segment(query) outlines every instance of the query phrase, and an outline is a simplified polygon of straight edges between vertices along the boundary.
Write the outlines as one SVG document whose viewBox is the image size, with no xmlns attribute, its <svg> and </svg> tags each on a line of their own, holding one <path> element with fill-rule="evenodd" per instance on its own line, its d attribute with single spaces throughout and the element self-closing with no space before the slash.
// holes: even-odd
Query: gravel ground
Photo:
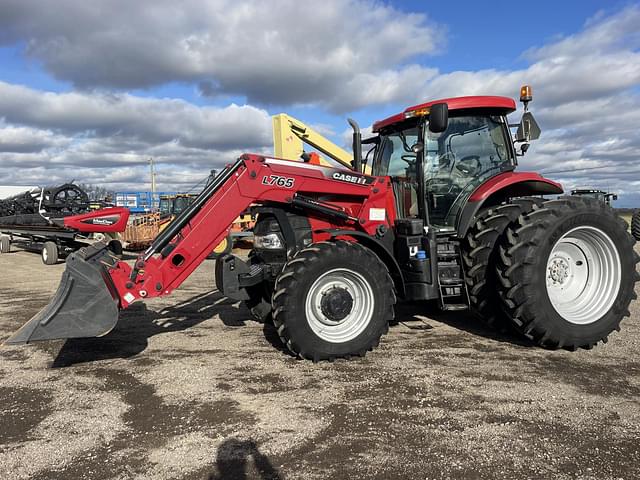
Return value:
<svg viewBox="0 0 640 480">
<path fill-rule="evenodd" d="M 402 305 L 398 310 L 399 323 L 392 327 L 379 348 L 358 360 L 316 364 L 295 359 L 285 353 L 272 327 L 254 323 L 242 305 L 222 297 L 213 286 L 213 261 L 207 260 L 173 296 L 136 305 L 123 313 L 116 329 L 104 338 L 0 347 L 0 479 L 232 479 L 419 478 L 423 479 L 532 478 L 636 479 L 640 477 L 640 381 L 638 303 L 634 303 L 620 333 L 612 335 L 609 342 L 590 351 L 569 352 L 540 350 L 514 336 L 494 334 L 465 314 L 444 315 L 428 304 Z M 5 339 L 49 301 L 65 265 L 45 267 L 36 254 L 16 252 L 0 256 L 0 341 Z"/>
</svg>

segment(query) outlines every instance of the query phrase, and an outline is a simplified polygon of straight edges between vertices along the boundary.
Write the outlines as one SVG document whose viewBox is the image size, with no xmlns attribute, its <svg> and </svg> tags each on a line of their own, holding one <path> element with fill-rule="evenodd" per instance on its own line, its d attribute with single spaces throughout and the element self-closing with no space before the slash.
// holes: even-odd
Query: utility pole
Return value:
<svg viewBox="0 0 640 480">
<path fill-rule="evenodd" d="M 153 157 L 150 157 L 148 162 L 150 167 L 151 185 L 152 198 L 151 201 L 151 208 L 155 210 L 156 196 L 156 177 L 155 166 Z"/>
</svg>

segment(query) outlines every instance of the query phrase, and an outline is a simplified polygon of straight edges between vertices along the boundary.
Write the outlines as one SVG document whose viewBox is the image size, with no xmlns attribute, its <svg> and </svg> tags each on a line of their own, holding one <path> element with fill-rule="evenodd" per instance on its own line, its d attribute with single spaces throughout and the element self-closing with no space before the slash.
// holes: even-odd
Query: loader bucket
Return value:
<svg viewBox="0 0 640 480">
<path fill-rule="evenodd" d="M 51 302 L 17 331 L 4 343 L 11 344 L 19 344 L 44 340 L 102 336 L 112 330 L 118 321 L 118 295 L 111 293 L 114 289 L 105 265 L 112 266 L 116 260 L 102 243 L 79 250 L 68 257 L 60 284 Z"/>
</svg>

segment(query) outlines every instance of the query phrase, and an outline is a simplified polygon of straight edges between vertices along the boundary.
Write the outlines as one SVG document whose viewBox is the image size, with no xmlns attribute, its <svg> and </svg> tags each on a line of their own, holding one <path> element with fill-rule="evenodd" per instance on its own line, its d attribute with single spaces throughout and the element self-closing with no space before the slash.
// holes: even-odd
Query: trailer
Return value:
<svg viewBox="0 0 640 480">
<path fill-rule="evenodd" d="M 40 253 L 43 263 L 47 265 L 52 265 L 57 263 L 59 259 L 65 258 L 70 254 L 90 244 L 94 235 L 98 235 L 107 242 L 109 250 L 119 256 L 122 252 L 122 245 L 120 241 L 120 234 L 126 226 L 129 216 L 128 208 L 114 207 L 94 211 L 82 214 L 49 219 L 38 214 L 16 215 L 0 217 L 0 254 L 10 253 L 12 245 L 28 251 Z"/>
</svg>

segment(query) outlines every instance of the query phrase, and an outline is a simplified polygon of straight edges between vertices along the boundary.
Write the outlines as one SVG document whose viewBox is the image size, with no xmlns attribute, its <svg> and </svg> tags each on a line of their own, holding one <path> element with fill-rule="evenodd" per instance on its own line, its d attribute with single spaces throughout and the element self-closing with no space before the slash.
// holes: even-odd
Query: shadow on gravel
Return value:
<svg viewBox="0 0 640 480">
<path fill-rule="evenodd" d="M 127 358 L 137 355 L 147 348 L 149 338 L 155 335 L 186 330 L 218 315 L 223 323 L 228 326 L 239 327 L 244 326 L 250 317 L 249 313 L 242 307 L 238 308 L 234 306 L 239 302 L 227 298 L 216 290 L 208 293 L 196 296 L 158 312 L 148 309 L 145 303 L 137 303 L 120 313 L 120 319 L 113 331 L 103 337 L 93 338 L 70 339 L 66 341 L 52 364 L 53 368 L 65 367 L 79 363 L 118 358 Z M 269 333 L 269 339 L 274 336 Z"/>
<path fill-rule="evenodd" d="M 415 315 L 422 315 L 455 328 L 472 334 L 481 337 L 493 340 L 502 343 L 506 343 L 516 345 L 523 347 L 535 347 L 535 345 L 525 337 L 514 331 L 500 331 L 486 325 L 480 320 L 474 317 L 471 313 L 466 311 L 458 312 L 449 312 L 440 310 L 435 302 L 409 302 L 399 304 L 396 308 L 396 323 L 405 322 L 409 323 L 414 321 L 418 322 L 422 320 Z"/>
<path fill-rule="evenodd" d="M 224 441 L 217 449 L 216 466 L 216 471 L 209 476 L 207 480 L 247 480 L 250 478 L 257 478 L 263 480 L 279 480 L 283 478 L 271 463 L 268 457 L 263 454 L 258 450 L 256 442 L 252 440 L 241 440 L 232 438 Z M 252 465 L 248 462 L 252 459 Z"/>
<path fill-rule="evenodd" d="M 79 363 L 118 358 L 127 358 L 137 355 L 147 348 L 149 338 L 155 335 L 186 330 L 217 315 L 227 327 L 244 327 L 250 319 L 250 314 L 242 307 L 238 308 L 235 301 L 224 296 L 219 291 L 212 291 L 189 299 L 158 312 L 148 309 L 145 303 L 137 303 L 120 313 L 120 319 L 114 330 L 104 337 L 67 340 L 58 353 L 52 365 L 55 368 L 70 366 Z M 527 347 L 534 346 L 527 339 L 510 332 L 499 332 L 484 325 L 467 312 L 441 312 L 435 304 L 427 302 L 411 302 L 397 305 L 395 323 L 402 323 L 422 322 L 415 316 L 420 314 L 458 329 L 482 337 L 501 342 Z M 265 323 L 263 330 L 265 339 L 281 352 L 291 355 L 282 343 L 272 323 Z"/>
</svg>

